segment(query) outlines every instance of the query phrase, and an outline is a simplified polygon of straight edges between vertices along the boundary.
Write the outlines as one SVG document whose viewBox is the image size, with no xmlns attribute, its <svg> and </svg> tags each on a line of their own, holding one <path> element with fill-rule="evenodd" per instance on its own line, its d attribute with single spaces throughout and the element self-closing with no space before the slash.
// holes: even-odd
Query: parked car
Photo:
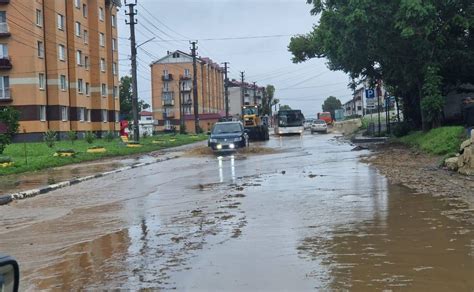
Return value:
<svg viewBox="0 0 474 292">
<path fill-rule="evenodd" d="M 312 134 L 315 132 L 326 133 L 328 132 L 328 128 L 326 123 L 324 120 L 318 119 L 316 121 L 315 119 L 311 125 L 311 132 Z"/>
<path fill-rule="evenodd" d="M 305 119 L 304 125 L 304 129 L 307 130 L 311 128 L 311 125 L 314 121 L 314 119 Z"/>
<path fill-rule="evenodd" d="M 219 122 L 214 125 L 210 134 L 208 142 L 208 146 L 214 151 L 219 152 L 230 152 L 234 151 L 239 148 L 244 148 L 248 146 L 248 137 L 247 133 L 244 128 L 242 123 L 238 121 L 231 122 Z"/>
</svg>

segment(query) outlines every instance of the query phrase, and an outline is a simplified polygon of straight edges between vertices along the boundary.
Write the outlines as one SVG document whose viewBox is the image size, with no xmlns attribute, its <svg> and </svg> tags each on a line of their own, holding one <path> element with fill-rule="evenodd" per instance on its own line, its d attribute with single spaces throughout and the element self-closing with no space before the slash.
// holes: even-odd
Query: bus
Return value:
<svg viewBox="0 0 474 292">
<path fill-rule="evenodd" d="M 274 131 L 276 135 L 297 134 L 301 135 L 304 130 L 304 120 L 305 120 L 304 116 L 300 110 L 279 110 L 275 117 L 275 124 Z"/>
</svg>

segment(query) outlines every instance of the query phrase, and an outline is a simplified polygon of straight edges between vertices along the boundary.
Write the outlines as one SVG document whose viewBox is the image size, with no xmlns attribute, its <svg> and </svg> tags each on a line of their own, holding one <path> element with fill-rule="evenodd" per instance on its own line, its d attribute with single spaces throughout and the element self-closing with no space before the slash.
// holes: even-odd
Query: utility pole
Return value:
<svg viewBox="0 0 474 292">
<path fill-rule="evenodd" d="M 226 121 L 229 117 L 229 100 L 228 81 L 228 66 L 229 62 L 224 62 L 225 78 L 224 78 L 225 96 L 225 105 Z"/>
<path fill-rule="evenodd" d="M 378 104 L 377 104 L 378 122 L 378 136 L 381 136 L 381 124 L 380 107 L 380 98 L 379 89 L 381 93 L 381 91 L 379 87 L 379 83 L 377 79 L 376 92 L 376 93 Z"/>
<path fill-rule="evenodd" d="M 135 36 L 135 25 L 137 22 L 135 19 L 136 11 L 134 7 L 137 5 L 136 0 L 132 3 L 127 3 L 127 0 L 126 0 L 125 4 L 130 9 L 125 14 L 129 16 L 129 20 L 125 23 L 130 26 L 131 55 L 132 79 L 132 103 L 133 125 L 133 135 L 135 141 L 139 141 L 140 137 L 139 136 L 138 110 L 138 104 L 137 67 L 137 50 Z"/>
<path fill-rule="evenodd" d="M 180 128 L 180 133 L 183 134 L 184 134 L 183 127 L 183 110 L 182 112 L 183 106 L 182 97 L 184 89 L 184 81 L 180 80 L 179 79 L 178 85 L 179 93 L 178 91 L 179 105 L 179 110 Z"/>
<path fill-rule="evenodd" d="M 256 86 L 256 82 L 253 82 L 253 88 L 254 94 L 253 99 L 254 97 L 254 105 L 257 105 L 257 100 L 256 91 L 257 87 Z"/>
<path fill-rule="evenodd" d="M 244 85 L 245 79 L 245 72 L 243 71 L 240 72 L 241 76 L 241 101 L 242 105 L 241 109 L 242 119 L 243 117 L 243 107 L 245 104 Z"/>
<path fill-rule="evenodd" d="M 194 112 L 195 128 L 195 132 L 197 135 L 200 131 L 199 118 L 198 97 L 197 78 L 197 58 L 196 54 L 197 46 L 196 48 L 197 41 L 190 42 L 191 46 L 192 44 L 191 50 L 193 61 L 193 96 Z"/>
</svg>

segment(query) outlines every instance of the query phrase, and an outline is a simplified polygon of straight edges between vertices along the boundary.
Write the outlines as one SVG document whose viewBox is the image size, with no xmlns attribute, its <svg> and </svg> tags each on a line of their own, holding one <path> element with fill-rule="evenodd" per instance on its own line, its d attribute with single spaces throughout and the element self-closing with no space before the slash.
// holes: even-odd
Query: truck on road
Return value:
<svg viewBox="0 0 474 292">
<path fill-rule="evenodd" d="M 268 119 L 260 114 L 259 106 L 254 105 L 247 105 L 242 107 L 242 122 L 246 131 L 248 135 L 251 140 L 258 140 L 265 141 L 269 139 Z"/>
<path fill-rule="evenodd" d="M 330 112 L 322 112 L 317 114 L 318 119 L 323 120 L 325 121 L 327 125 L 332 125 L 333 123 L 333 119 Z"/>
</svg>

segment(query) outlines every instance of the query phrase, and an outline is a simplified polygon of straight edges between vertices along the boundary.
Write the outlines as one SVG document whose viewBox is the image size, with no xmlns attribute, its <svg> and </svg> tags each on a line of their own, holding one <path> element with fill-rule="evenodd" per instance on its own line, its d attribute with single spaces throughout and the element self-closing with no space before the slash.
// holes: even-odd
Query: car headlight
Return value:
<svg viewBox="0 0 474 292">
<path fill-rule="evenodd" d="M 239 138 L 235 138 L 234 141 L 234 142 L 238 142 L 242 141 L 242 137 L 237 137 Z"/>
<path fill-rule="evenodd" d="M 217 139 L 212 139 L 212 138 L 208 141 L 211 143 L 217 143 Z"/>
</svg>

